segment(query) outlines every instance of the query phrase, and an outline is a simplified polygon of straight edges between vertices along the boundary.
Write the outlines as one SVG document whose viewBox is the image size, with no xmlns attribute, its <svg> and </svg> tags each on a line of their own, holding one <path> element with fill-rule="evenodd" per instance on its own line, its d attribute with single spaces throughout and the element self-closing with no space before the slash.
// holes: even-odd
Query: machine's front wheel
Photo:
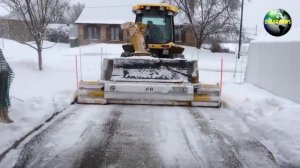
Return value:
<svg viewBox="0 0 300 168">
<path fill-rule="evenodd" d="M 130 57 L 131 55 L 131 53 L 129 52 L 122 52 L 121 55 L 121 57 Z"/>
</svg>

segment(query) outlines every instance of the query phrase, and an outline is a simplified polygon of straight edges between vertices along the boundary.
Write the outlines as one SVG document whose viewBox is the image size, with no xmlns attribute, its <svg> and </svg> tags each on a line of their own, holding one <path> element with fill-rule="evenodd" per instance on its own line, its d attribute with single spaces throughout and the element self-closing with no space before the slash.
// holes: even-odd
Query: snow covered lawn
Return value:
<svg viewBox="0 0 300 168">
<path fill-rule="evenodd" d="M 120 44 L 95 44 L 71 49 L 68 44 L 58 44 L 53 47 L 44 51 L 44 71 L 38 71 L 36 52 L 33 49 L 10 40 L 5 40 L 5 46 L 3 50 L 4 55 L 11 66 L 15 73 L 15 78 L 11 90 L 12 102 L 12 106 L 10 110 L 10 116 L 15 122 L 12 124 L 4 124 L 0 123 L 0 154 L 12 145 L 14 141 L 20 138 L 35 127 L 42 123 L 55 112 L 61 111 L 71 103 L 76 89 L 75 56 L 81 55 L 82 69 L 79 78 L 85 80 L 98 80 L 100 76 L 101 52 L 102 58 L 109 57 L 118 57 L 122 51 Z M 221 58 L 224 58 L 224 81 L 223 94 L 224 108 L 228 109 L 234 117 L 241 118 L 249 127 L 249 134 L 253 135 L 272 151 L 281 166 L 300 166 L 300 126 L 300 105 L 280 97 L 276 96 L 249 84 L 242 84 L 243 78 L 243 73 L 237 73 L 234 79 L 233 74 L 235 67 L 235 56 L 231 54 L 212 53 L 206 50 L 200 50 L 190 47 L 186 47 L 185 55 L 187 59 L 196 59 L 199 61 L 200 75 L 200 82 L 215 83 L 220 81 L 220 66 Z M 242 57 L 236 68 L 238 72 L 243 72 L 246 65 L 246 57 Z M 46 42 L 44 46 L 49 46 L 53 43 Z M 80 62 L 80 56 L 77 61 Z"/>
</svg>

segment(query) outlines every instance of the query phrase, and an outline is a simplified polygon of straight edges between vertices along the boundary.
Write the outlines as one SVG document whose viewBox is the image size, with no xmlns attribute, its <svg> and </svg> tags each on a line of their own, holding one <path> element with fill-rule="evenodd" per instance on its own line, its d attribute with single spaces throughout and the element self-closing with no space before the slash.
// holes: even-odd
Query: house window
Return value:
<svg viewBox="0 0 300 168">
<path fill-rule="evenodd" d="M 182 29 L 180 28 L 175 28 L 175 42 L 182 42 Z"/>
<path fill-rule="evenodd" d="M 119 41 L 120 40 L 119 36 L 120 38 L 120 28 L 118 27 L 111 27 L 110 31 L 111 29 L 111 35 L 110 33 L 111 37 L 111 40 L 114 41 Z"/>
<path fill-rule="evenodd" d="M 91 40 L 98 40 L 100 36 L 100 30 L 98 26 L 87 26 L 85 31 L 85 35 L 86 39 Z"/>
</svg>

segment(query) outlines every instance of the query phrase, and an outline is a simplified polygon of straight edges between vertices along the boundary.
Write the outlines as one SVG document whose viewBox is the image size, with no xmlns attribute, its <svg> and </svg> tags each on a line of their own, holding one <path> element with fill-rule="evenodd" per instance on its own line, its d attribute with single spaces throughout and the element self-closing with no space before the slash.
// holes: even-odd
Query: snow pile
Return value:
<svg viewBox="0 0 300 168">
<path fill-rule="evenodd" d="M 220 82 L 221 70 L 221 60 L 223 59 L 224 62 L 223 71 L 224 72 L 223 77 L 227 79 L 225 82 L 226 84 L 228 79 L 230 83 L 232 78 L 235 70 L 235 65 L 236 57 L 234 54 L 226 53 L 212 53 L 211 51 L 202 49 L 200 50 L 194 47 L 184 46 L 185 50 L 183 54 L 184 54 L 186 59 L 191 60 L 198 60 L 199 76 L 200 81 L 204 83 L 209 83 L 214 84 Z M 242 56 L 240 60 L 239 60 L 236 68 L 239 79 L 243 77 L 242 71 L 243 73 L 246 66 L 247 61 L 247 57 L 246 56 Z"/>
<path fill-rule="evenodd" d="M 12 105 L 10 111 L 10 115 L 14 122 L 15 123 L 9 125 L 0 123 L 0 153 L 7 149 L 13 142 L 21 137 L 43 122 L 54 113 L 62 110 L 71 103 L 76 86 L 75 79 L 75 75 L 73 72 L 73 65 L 69 66 L 65 58 L 59 57 L 59 53 L 69 45 L 59 44 L 50 49 L 44 51 L 44 55 L 45 67 L 44 71 L 40 72 L 37 69 L 37 55 L 35 51 L 29 47 L 10 40 L 4 40 L 4 48 L 2 49 L 5 57 L 15 73 L 15 77 L 12 83 L 11 92 L 11 97 Z M 45 41 L 44 47 L 53 45 L 53 44 Z"/>
<path fill-rule="evenodd" d="M 300 102 L 300 80 L 298 72 L 300 71 L 299 62 L 300 64 L 300 59 L 299 55 L 300 51 L 300 42 L 286 42 L 282 43 L 274 42 L 261 42 L 257 41 L 251 43 L 249 48 L 249 52 L 247 70 L 247 81 L 258 86 L 274 93 L 278 95 L 283 96 L 290 99 L 294 101 Z"/>
<path fill-rule="evenodd" d="M 82 49 L 76 48 L 70 49 L 68 44 L 56 44 L 45 41 L 44 46 L 45 48 L 55 45 L 52 48 L 43 50 L 44 71 L 38 71 L 37 55 L 36 51 L 29 47 L 18 43 L 14 41 L 4 39 L 4 45 L 1 39 L 1 46 L 5 57 L 15 73 L 15 77 L 12 83 L 11 92 L 11 98 L 12 104 L 9 115 L 15 122 L 9 125 L 0 123 L 0 153 L 2 153 L 8 148 L 17 140 L 42 123 L 56 112 L 62 111 L 64 109 L 72 102 L 76 88 L 75 55 L 78 55 L 78 63 L 79 61 L 79 53 L 82 53 L 82 70 L 80 78 L 86 80 L 99 80 L 100 76 L 101 50 L 102 49 L 103 58 L 110 57 L 119 57 L 122 50 L 121 45 L 111 44 L 97 44 L 84 47 Z"/>
<path fill-rule="evenodd" d="M 268 34 L 261 35 L 256 38 L 253 42 L 300 42 L 300 27 L 292 27 L 289 32 L 285 35 L 280 37 L 276 37 Z"/>
<path fill-rule="evenodd" d="M 234 43 L 221 43 L 222 48 L 224 49 L 228 49 L 230 53 L 237 53 L 238 51 L 238 44 Z M 241 49 L 241 55 L 247 55 L 248 53 L 248 49 L 249 45 L 247 42 L 246 44 L 242 44 Z"/>
<path fill-rule="evenodd" d="M 248 126 L 250 128 L 249 133 L 254 135 L 260 141 L 272 152 L 281 167 L 294 167 L 300 164 L 300 149 L 299 151 L 300 137 L 299 131 L 300 129 L 300 105 L 283 98 L 274 95 L 261 89 L 259 89 L 249 84 L 239 85 L 235 84 L 225 85 L 223 92 L 223 100 L 227 100 L 225 106 L 235 113 L 233 114 L 241 118 Z"/>
<path fill-rule="evenodd" d="M 45 41 L 44 46 L 45 48 L 55 45 L 52 48 L 43 50 L 44 71 L 38 71 L 37 55 L 36 51 L 29 47 L 18 43 L 14 41 L 3 39 L 4 43 L 2 46 L 2 39 L 0 47 L 2 48 L 5 57 L 15 73 L 15 77 L 12 83 L 11 92 L 11 98 L 12 104 L 9 115 L 15 122 L 9 125 L 0 123 L 0 153 L 2 153 L 8 148 L 17 140 L 42 123 L 56 112 L 62 111 L 64 109 L 72 102 L 76 89 L 75 56 L 77 54 L 78 58 L 79 63 L 79 53 L 82 53 L 82 70 L 80 78 L 84 80 L 99 80 L 100 76 L 101 52 L 102 51 L 103 58 L 110 57 L 119 57 L 122 50 L 121 46 L 118 44 L 97 44 L 79 48 L 69 48 L 69 44 L 56 44 Z"/>
<path fill-rule="evenodd" d="M 237 86 L 229 86 L 228 91 L 235 89 L 235 99 L 230 95 L 233 93 L 227 93 L 228 102 L 231 102 L 231 106 L 237 114 L 241 117 L 252 127 L 252 131 L 273 153 L 282 167 L 296 167 L 300 165 L 300 153 L 299 149 L 300 139 L 300 105 L 289 100 L 300 102 L 300 86 L 299 69 L 300 58 L 298 53 L 300 53 L 300 28 L 291 30 L 287 35 L 280 37 L 260 37 L 256 40 L 250 43 L 247 68 L 246 78 L 248 82 L 276 94 L 291 99 L 286 100 L 249 85 L 236 87 Z"/>
</svg>

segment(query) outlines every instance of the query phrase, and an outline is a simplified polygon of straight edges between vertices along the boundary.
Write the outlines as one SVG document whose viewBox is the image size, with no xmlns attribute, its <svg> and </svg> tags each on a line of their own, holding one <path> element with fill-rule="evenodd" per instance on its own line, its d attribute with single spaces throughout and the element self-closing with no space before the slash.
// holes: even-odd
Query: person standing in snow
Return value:
<svg viewBox="0 0 300 168">
<path fill-rule="evenodd" d="M 9 90 L 13 78 L 13 74 L 14 75 L 12 70 L 9 66 L 5 59 L 1 49 L 0 50 L 0 122 L 11 123 L 14 121 L 10 119 L 8 115 L 8 109 L 10 105 Z"/>
</svg>

